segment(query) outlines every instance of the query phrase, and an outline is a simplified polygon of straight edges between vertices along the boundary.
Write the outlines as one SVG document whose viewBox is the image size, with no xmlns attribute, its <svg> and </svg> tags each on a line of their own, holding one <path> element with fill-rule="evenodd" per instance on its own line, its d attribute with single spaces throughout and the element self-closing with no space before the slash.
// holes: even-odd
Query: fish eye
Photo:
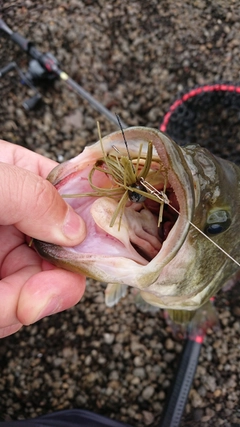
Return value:
<svg viewBox="0 0 240 427">
<path fill-rule="evenodd" d="M 221 224 L 212 224 L 208 226 L 206 230 L 208 234 L 218 234 L 226 230 L 225 229 Z"/>
<path fill-rule="evenodd" d="M 141 194 L 137 193 L 139 192 L 129 190 L 128 192 L 129 200 L 133 202 L 134 203 L 141 203 L 145 201 L 146 199 L 146 197 Z M 146 191 L 144 186 L 140 184 L 134 184 L 132 187 L 145 192 Z"/>
<path fill-rule="evenodd" d="M 221 210 L 217 211 L 211 212 L 207 219 L 207 224 L 205 228 L 205 233 L 209 235 L 214 235 L 219 234 L 227 230 L 231 224 L 231 220 L 229 212 L 224 210 Z"/>
</svg>

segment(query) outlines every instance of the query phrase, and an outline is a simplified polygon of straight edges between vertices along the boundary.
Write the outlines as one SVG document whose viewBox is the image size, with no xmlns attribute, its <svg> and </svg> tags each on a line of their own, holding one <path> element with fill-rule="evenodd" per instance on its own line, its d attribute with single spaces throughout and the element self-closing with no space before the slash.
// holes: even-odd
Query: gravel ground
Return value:
<svg viewBox="0 0 240 427">
<path fill-rule="evenodd" d="M 82 86 L 113 112 L 117 112 L 128 125 L 142 125 L 158 127 L 165 112 L 179 93 L 196 85 L 224 81 L 239 82 L 240 44 L 240 9 L 238 0 L 221 1 L 193 0 L 184 3 L 177 0 L 141 1 L 100 0 L 10 1 L 0 1 L 3 17 L 11 28 L 34 40 L 40 51 L 50 51 L 60 60 L 62 67 Z M 1 373 L 0 384 L 0 419 L 5 420 L 27 418 L 66 408 L 85 408 L 131 424 L 135 427 L 158 425 L 167 394 L 183 344 L 173 337 L 170 329 L 166 324 L 162 312 L 155 314 L 144 314 L 136 309 L 131 294 L 114 309 L 104 307 L 103 285 L 89 281 L 88 289 L 81 303 L 66 312 L 47 318 L 1 341 L 0 354 Z M 97 140 L 96 118 L 100 120 L 103 135 L 116 128 L 60 82 L 56 82 L 55 87 L 41 89 L 44 100 L 38 110 L 26 113 L 21 106 L 23 100 L 33 93 L 21 84 L 15 73 L 10 73 L 0 84 L 1 95 L 0 114 L 1 137 L 59 161 L 70 158 L 80 152 L 85 144 Z M 240 422 L 239 400 L 240 340 L 240 297 L 236 286 L 232 291 L 218 294 L 216 301 L 220 322 L 219 332 L 209 330 L 201 354 L 195 378 L 181 426 L 233 426 Z M 196 128 L 195 139 L 214 151 L 216 147 L 226 158 L 229 154 L 239 156 L 240 149 L 239 110 L 226 135 L 216 123 L 211 137 L 205 138 L 208 131 L 202 124 Z M 27 58 L 10 41 L 3 37 L 0 39 L 1 53 L 0 67 L 14 59 L 26 70 Z M 234 141 L 228 151 L 228 137 Z"/>
</svg>

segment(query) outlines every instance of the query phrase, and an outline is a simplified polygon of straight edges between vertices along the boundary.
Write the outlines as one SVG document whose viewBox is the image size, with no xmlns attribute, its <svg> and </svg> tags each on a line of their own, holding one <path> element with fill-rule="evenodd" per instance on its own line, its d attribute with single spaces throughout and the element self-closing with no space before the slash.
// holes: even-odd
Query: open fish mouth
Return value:
<svg viewBox="0 0 240 427">
<path fill-rule="evenodd" d="M 180 148 L 164 134 L 156 130 L 140 127 L 135 127 L 124 130 L 127 146 L 120 131 L 105 137 L 95 144 L 86 148 L 79 156 L 56 167 L 47 178 L 54 185 L 62 196 L 86 222 L 87 236 L 81 244 L 71 248 L 61 247 L 43 242 L 36 241 L 35 246 L 40 255 L 54 263 L 72 271 L 80 272 L 95 279 L 113 283 L 124 284 L 144 289 L 157 280 L 162 270 L 174 257 L 185 240 L 194 209 L 194 194 L 192 176 Z"/>
</svg>

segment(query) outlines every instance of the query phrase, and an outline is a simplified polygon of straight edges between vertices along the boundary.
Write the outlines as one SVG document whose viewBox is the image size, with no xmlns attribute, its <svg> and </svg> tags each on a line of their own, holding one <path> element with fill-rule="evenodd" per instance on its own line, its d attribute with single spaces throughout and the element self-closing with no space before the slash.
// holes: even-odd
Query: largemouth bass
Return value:
<svg viewBox="0 0 240 427">
<path fill-rule="evenodd" d="M 48 179 L 75 210 L 85 220 L 87 227 L 87 236 L 81 244 L 73 248 L 62 247 L 39 241 L 34 241 L 34 246 L 41 256 L 56 265 L 109 284 L 106 291 L 106 304 L 112 306 L 126 293 L 126 286 L 136 287 L 142 300 L 154 306 L 169 310 L 175 318 L 179 318 L 178 313 L 194 312 L 208 301 L 239 269 L 240 256 L 239 251 L 240 170 L 235 164 L 214 156 L 207 150 L 196 145 L 181 147 L 160 131 L 142 127 L 133 127 L 124 130 L 126 144 L 120 131 L 108 135 L 90 147 L 86 147 L 82 153 L 73 159 L 57 166 L 49 175 Z"/>
</svg>

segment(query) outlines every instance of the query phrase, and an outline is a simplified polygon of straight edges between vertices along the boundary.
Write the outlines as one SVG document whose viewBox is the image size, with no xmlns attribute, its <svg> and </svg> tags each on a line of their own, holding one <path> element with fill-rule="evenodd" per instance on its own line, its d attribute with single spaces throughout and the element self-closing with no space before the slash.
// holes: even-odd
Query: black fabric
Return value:
<svg viewBox="0 0 240 427">
<path fill-rule="evenodd" d="M 128 424 L 125 424 L 102 416 L 88 411 L 77 409 L 71 409 L 57 412 L 50 414 L 45 415 L 34 419 L 28 420 L 15 421 L 5 422 L 0 423 L 0 427 L 65 427 L 133 427 Z"/>
</svg>

